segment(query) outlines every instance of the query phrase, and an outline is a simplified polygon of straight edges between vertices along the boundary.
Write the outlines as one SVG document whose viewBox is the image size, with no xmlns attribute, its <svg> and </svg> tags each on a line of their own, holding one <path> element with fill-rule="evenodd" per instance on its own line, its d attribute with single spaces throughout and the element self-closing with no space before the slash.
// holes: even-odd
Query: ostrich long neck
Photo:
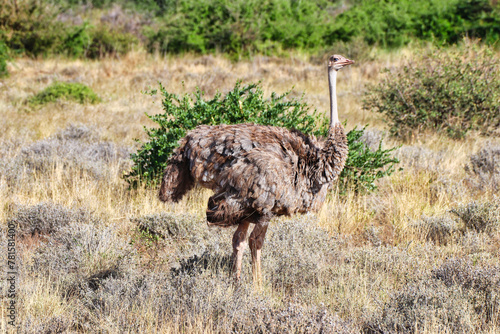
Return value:
<svg viewBox="0 0 500 334">
<path fill-rule="evenodd" d="M 331 128 L 338 123 L 340 123 L 339 121 L 337 105 L 336 84 L 337 76 L 337 72 L 335 69 L 329 68 L 328 71 L 329 82 L 330 102 L 330 128 Z"/>
<path fill-rule="evenodd" d="M 319 153 L 317 164 L 317 169 L 316 179 L 321 183 L 329 183 L 336 179 L 343 169 L 347 158 L 348 150 L 348 144 L 344 129 L 339 120 L 337 107 L 336 84 L 337 71 L 329 68 L 328 72 L 329 76 L 330 102 L 330 125 L 328 137 L 323 148 Z"/>
</svg>

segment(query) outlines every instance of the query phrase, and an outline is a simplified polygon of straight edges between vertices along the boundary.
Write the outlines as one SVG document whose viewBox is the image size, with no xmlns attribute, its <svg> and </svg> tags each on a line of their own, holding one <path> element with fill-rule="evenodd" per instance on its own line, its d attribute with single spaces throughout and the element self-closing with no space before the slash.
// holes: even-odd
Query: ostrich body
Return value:
<svg viewBox="0 0 500 334">
<path fill-rule="evenodd" d="M 207 217 L 208 224 L 226 227 L 237 225 L 237 229 L 233 237 L 233 269 L 236 280 L 240 278 L 242 257 L 246 242 L 246 236 L 250 224 L 256 224 L 249 238 L 252 260 L 252 269 L 254 281 L 261 282 L 260 255 L 268 225 L 270 219 L 275 216 L 318 211 L 324 202 L 327 191 L 343 169 L 348 153 L 347 139 L 343 127 L 338 118 L 336 95 L 336 80 L 337 70 L 354 62 L 344 57 L 336 55 L 330 57 L 328 67 L 330 95 L 330 122 L 329 135 L 325 141 L 321 141 L 297 131 L 284 128 L 251 124 L 200 126 L 192 130 L 179 142 L 179 146 L 170 159 L 164 173 L 159 196 L 162 201 L 178 201 L 197 183 L 214 191 L 208 202 Z"/>
</svg>

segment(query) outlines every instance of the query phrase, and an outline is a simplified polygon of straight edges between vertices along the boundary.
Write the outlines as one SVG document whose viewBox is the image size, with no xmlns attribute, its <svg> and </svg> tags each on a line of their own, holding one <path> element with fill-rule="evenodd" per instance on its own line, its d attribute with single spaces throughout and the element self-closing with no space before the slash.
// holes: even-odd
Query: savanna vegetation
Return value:
<svg viewBox="0 0 500 334">
<path fill-rule="evenodd" d="M 121 55 L 141 45 L 149 51 L 164 54 L 182 54 L 189 52 L 205 54 L 217 52 L 227 54 L 234 59 L 255 54 L 278 55 L 299 50 L 308 54 L 321 54 L 333 45 L 357 56 L 375 45 L 390 48 L 399 47 L 413 43 L 430 42 L 437 45 L 447 45 L 458 42 L 465 36 L 481 39 L 488 44 L 495 44 L 500 37 L 500 7 L 496 1 L 484 0 L 405 0 L 401 1 L 381 0 L 326 0 L 304 1 L 274 0 L 267 1 L 189 0 L 172 1 L 164 0 L 75 1 L 71 0 L 5 0 L 0 11 L 0 36 L 12 53 L 33 56 L 45 56 L 61 54 L 71 57 L 97 58 L 112 55 Z"/>
<path fill-rule="evenodd" d="M 81 103 L 96 103 L 100 101 L 100 98 L 87 86 L 80 83 L 75 83 L 55 82 L 27 100 L 28 103 L 35 106 L 54 102 L 60 99 L 72 100 Z"/>
<path fill-rule="evenodd" d="M 363 106 L 366 110 L 373 110 L 383 113 L 390 125 L 389 131 L 397 137 L 407 137 L 428 129 L 439 132 L 444 132 L 452 137 L 463 137 L 471 130 L 477 130 L 487 135 L 498 130 L 500 126 L 500 63 L 489 48 L 472 43 L 465 48 L 452 47 L 445 51 L 432 48 L 419 56 L 407 61 L 397 69 L 390 71 L 387 77 L 367 91 Z"/>
<path fill-rule="evenodd" d="M 0 242 L 3 263 L 7 258 L 7 226 L 16 226 L 16 328 L 7 323 L 7 286 L 2 277 L 1 331 L 23 333 L 498 333 L 500 329 L 500 159 L 499 5 L 496 1 L 466 0 L 389 1 L 385 0 L 319 1 L 140 1 L 6 0 L 0 8 Z M 180 136 L 198 124 L 251 122 L 291 127 L 320 136 L 326 133 L 325 113 L 329 107 L 325 55 L 334 52 L 354 58 L 357 63 L 339 73 L 337 88 L 340 117 L 349 132 L 350 155 L 346 168 L 319 213 L 272 220 L 263 251 L 263 290 L 252 285 L 249 254 L 245 254 L 242 283 L 235 285 L 230 277 L 231 229 L 207 228 L 204 214 L 210 191 L 197 188 L 177 204 L 162 204 L 157 197 L 157 176 Z"/>
</svg>

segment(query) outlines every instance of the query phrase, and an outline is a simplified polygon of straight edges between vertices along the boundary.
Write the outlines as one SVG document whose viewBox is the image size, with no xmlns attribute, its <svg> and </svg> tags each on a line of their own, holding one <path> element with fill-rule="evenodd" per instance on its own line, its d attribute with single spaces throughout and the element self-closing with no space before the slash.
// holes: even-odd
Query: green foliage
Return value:
<svg viewBox="0 0 500 334">
<path fill-rule="evenodd" d="M 8 60 L 10 59 L 9 50 L 5 43 L 1 40 L 0 41 L 0 78 L 8 76 L 7 63 Z M 1 38 L 1 33 L 0 36 Z"/>
<path fill-rule="evenodd" d="M 10 49 L 34 57 L 55 54 L 93 58 L 124 53 L 130 50 L 131 45 L 142 43 L 149 51 L 174 54 L 189 52 L 205 54 L 215 52 L 229 53 L 233 58 L 255 54 L 279 55 L 290 50 L 300 50 L 310 53 L 317 53 L 330 48 L 342 49 L 344 45 L 354 43 L 366 50 L 372 45 L 378 45 L 385 48 L 398 47 L 414 41 L 428 41 L 440 45 L 457 43 L 465 36 L 479 38 L 492 45 L 500 39 L 500 6 L 493 1 L 485 0 L 355 0 L 346 1 L 334 0 L 297 1 L 293 0 L 123 0 L 53 0 L 46 2 L 35 0 L 6 0 L 0 11 L 0 29 L 7 33 L 6 44 Z M 102 20 L 104 11 L 111 10 L 112 6 L 120 6 L 144 18 L 136 22 L 118 27 L 115 20 Z M 88 22 L 81 25 L 81 16 Z"/>
<path fill-rule="evenodd" d="M 84 53 L 85 57 L 93 59 L 100 58 L 107 56 L 113 56 L 125 54 L 131 50 L 132 46 L 137 45 L 139 41 L 133 34 L 116 31 L 105 25 L 99 25 L 90 29 L 90 41 L 88 46 Z"/>
<path fill-rule="evenodd" d="M 387 47 L 395 47 L 404 45 L 414 39 L 437 42 L 437 44 L 446 44 L 459 42 L 464 36 L 480 38 L 489 43 L 495 43 L 500 37 L 500 7 L 487 0 L 405 0 L 401 1 L 387 0 L 356 0 L 351 8 L 336 17 L 331 34 L 328 38 L 330 42 L 338 40 L 349 41 L 356 37 L 362 37 L 368 44 L 377 44 Z"/>
<path fill-rule="evenodd" d="M 14 53 L 24 53 L 30 56 L 47 55 L 54 46 L 64 33 L 63 24 L 56 20 L 58 8 L 49 4 L 43 4 L 39 1 L 33 0 L 21 0 L 19 1 L 7 0 L 2 3 L 2 8 L 0 8 L 0 30 L 4 31 L 5 43 Z"/>
<path fill-rule="evenodd" d="M 308 105 L 301 100 L 287 100 L 290 92 L 280 95 L 273 92 L 268 100 L 264 99 L 264 94 L 259 84 L 252 84 L 242 87 L 240 83 L 236 83 L 235 88 L 222 97 L 220 93 L 213 98 L 206 101 L 203 97 L 203 92 L 198 91 L 192 95 L 188 93 L 182 97 L 169 93 L 160 84 L 160 91 L 164 98 L 163 103 L 164 114 L 147 116 L 160 127 L 150 128 L 144 128 L 150 140 L 144 143 L 137 153 L 131 155 L 134 165 L 130 173 L 124 177 L 133 187 L 142 182 L 153 186 L 158 180 L 172 152 L 178 145 L 178 140 L 185 136 L 187 131 L 203 124 L 227 124 L 250 123 L 283 127 L 296 129 L 304 133 L 325 136 L 328 132 L 328 120 L 315 111 L 310 114 Z M 341 175 L 341 186 L 344 190 L 349 186 L 354 186 L 355 190 L 375 190 L 374 180 L 392 173 L 397 160 L 390 157 L 388 153 L 393 150 L 384 150 L 380 147 L 374 152 L 358 139 L 363 135 L 364 129 L 358 130 L 354 129 L 348 133 L 350 151 L 346 168 Z"/>
<path fill-rule="evenodd" d="M 445 131 L 452 137 L 463 137 L 470 129 L 478 129 L 484 132 L 500 127 L 500 91 L 499 60 L 486 48 L 475 43 L 466 43 L 463 47 L 444 50 L 431 50 L 408 61 L 401 67 L 391 72 L 380 84 L 369 89 L 364 102 L 364 109 L 373 109 L 383 114 L 388 118 L 391 133 L 396 136 L 403 137 L 413 136 L 417 131 L 426 130 Z"/>
<path fill-rule="evenodd" d="M 88 24 L 84 23 L 83 25 L 79 26 L 72 27 L 67 33 L 59 47 L 60 49 L 59 53 L 64 53 L 71 57 L 79 57 L 84 55 L 87 48 L 90 43 L 91 39 L 88 30 Z"/>
<path fill-rule="evenodd" d="M 20 1 L 6 1 L 5 10 L 0 10 L 0 31 L 3 31 L 2 38 L 10 49 L 17 54 L 25 54 L 32 57 L 60 54 L 72 57 L 85 57 L 94 59 L 105 56 L 123 54 L 129 51 L 133 45 L 138 45 L 138 38 L 128 33 L 104 24 L 93 25 L 88 22 L 76 25 L 58 20 L 58 14 L 65 14 L 63 1 L 55 1 L 44 4 L 36 0 L 22 0 Z"/>
<path fill-rule="evenodd" d="M 79 83 L 75 83 L 55 82 L 28 100 L 28 103 L 32 105 L 40 105 L 56 101 L 60 99 L 71 100 L 75 101 L 82 104 L 85 103 L 96 103 L 101 100 L 89 87 L 83 84 Z"/>
<path fill-rule="evenodd" d="M 205 1 L 191 0 L 182 0 L 177 2 L 175 6 L 166 11 L 165 15 L 157 21 L 160 28 L 149 32 L 149 39 L 148 48 L 152 50 L 157 49 L 161 52 L 176 53 L 190 51 L 204 53 L 214 50 L 222 52 L 244 54 L 253 52 L 274 53 L 280 49 L 301 48 L 315 49 L 325 45 L 324 37 L 329 28 L 328 22 L 332 17 L 329 13 L 338 7 L 338 3 L 321 0 L 311 2 L 307 1 L 272 0 L 273 1 L 245 0 L 231 1 L 227 0 Z"/>
<path fill-rule="evenodd" d="M 124 33 L 116 31 L 105 25 L 101 24 L 94 26 L 90 26 L 87 22 L 79 26 L 75 26 L 71 28 L 58 47 L 60 49 L 55 53 L 61 53 L 71 57 L 83 57 L 92 59 L 96 59 L 108 56 L 122 55 L 128 52 L 132 46 L 138 44 L 138 39 L 134 36 L 128 33 Z"/>
<path fill-rule="evenodd" d="M 275 54 L 287 49 L 298 49 L 314 52 L 340 42 L 350 42 L 360 38 L 368 45 L 379 45 L 383 47 L 396 47 L 405 45 L 414 40 L 430 41 L 439 44 L 447 44 L 459 42 L 463 36 L 477 37 L 488 43 L 495 43 L 500 37 L 500 10 L 498 5 L 494 5 L 487 0 L 352 0 L 347 10 L 340 12 L 341 1 L 328 2 L 323 0 L 309 1 L 273 0 L 267 1 L 252 0 L 248 1 L 208 0 L 180 0 L 169 6 L 157 20 L 157 27 L 148 31 L 148 49 L 167 53 L 180 53 L 188 51 L 199 53 L 207 53 L 215 50 L 228 53 L 245 54 L 254 52 Z"/>
<path fill-rule="evenodd" d="M 167 0 L 52 0 L 50 1 L 65 9 L 75 8 L 79 6 L 87 6 L 93 8 L 100 9 L 104 9 L 111 8 L 118 5 L 123 7 L 129 9 L 136 11 L 141 11 L 153 13 L 158 15 L 162 13 L 172 5 L 173 1 Z"/>
<path fill-rule="evenodd" d="M 395 164 L 399 163 L 398 159 L 388 154 L 398 148 L 396 147 L 386 150 L 382 149 L 382 141 L 380 141 L 377 150 L 371 150 L 361 139 L 367 126 L 360 130 L 356 128 L 348 132 L 347 137 L 349 145 L 349 154 L 344 168 L 339 178 L 341 191 L 351 187 L 358 191 L 363 190 L 371 191 L 376 189 L 375 181 L 380 178 L 391 175 L 395 170 Z"/>
</svg>

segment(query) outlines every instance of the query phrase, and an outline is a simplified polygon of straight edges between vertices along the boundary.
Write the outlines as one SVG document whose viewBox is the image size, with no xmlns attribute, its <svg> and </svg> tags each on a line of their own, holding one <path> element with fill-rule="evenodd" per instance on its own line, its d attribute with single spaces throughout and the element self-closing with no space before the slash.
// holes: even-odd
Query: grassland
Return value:
<svg viewBox="0 0 500 334">
<path fill-rule="evenodd" d="M 359 333 L 405 332 L 432 333 L 500 332 L 500 197 L 500 139 L 472 133 L 460 141 L 428 132 L 404 143 L 386 137 L 387 146 L 403 145 L 396 153 L 404 169 L 380 181 L 377 193 L 339 195 L 333 191 L 319 214 L 273 220 L 263 252 L 264 288 L 258 292 L 252 285 L 248 253 L 245 258 L 244 281 L 235 287 L 229 276 L 231 230 L 211 229 L 204 222 L 204 210 L 210 192 L 197 188 L 179 204 L 161 204 L 154 189 L 129 190 L 121 176 L 131 166 L 127 155 L 139 147 L 134 138 L 144 139 L 143 125 L 152 126 L 144 113 L 161 112 L 159 98 L 140 93 L 161 81 L 168 91 L 181 94 L 200 87 L 208 96 L 231 89 L 238 78 L 245 83 L 261 81 L 265 91 L 282 93 L 294 87 L 294 93 L 319 110 L 328 110 L 327 74 L 322 60 L 311 62 L 300 56 L 286 58 L 259 57 L 235 63 L 218 56 L 160 58 L 136 51 L 119 58 L 96 61 L 56 59 L 38 60 L 21 58 L 8 65 L 9 76 L 0 82 L 0 188 L 1 254 L 5 254 L 7 222 L 16 223 L 18 273 L 17 322 L 19 332 L 200 333 L 254 332 Z M 382 68 L 397 66 L 405 56 L 418 51 L 407 49 L 377 56 L 340 72 L 338 85 L 340 117 L 347 120 L 347 128 L 370 124 L 365 141 L 373 143 L 387 131 L 383 118 L 361 107 L 362 95 L 368 84 L 380 81 Z M 86 83 L 102 100 L 96 104 L 81 104 L 65 100 L 35 107 L 27 103 L 30 97 L 57 81 Z M 14 331 L 2 316 L 0 330 Z M 6 286 L 2 279 L 2 298 Z"/>
</svg>

